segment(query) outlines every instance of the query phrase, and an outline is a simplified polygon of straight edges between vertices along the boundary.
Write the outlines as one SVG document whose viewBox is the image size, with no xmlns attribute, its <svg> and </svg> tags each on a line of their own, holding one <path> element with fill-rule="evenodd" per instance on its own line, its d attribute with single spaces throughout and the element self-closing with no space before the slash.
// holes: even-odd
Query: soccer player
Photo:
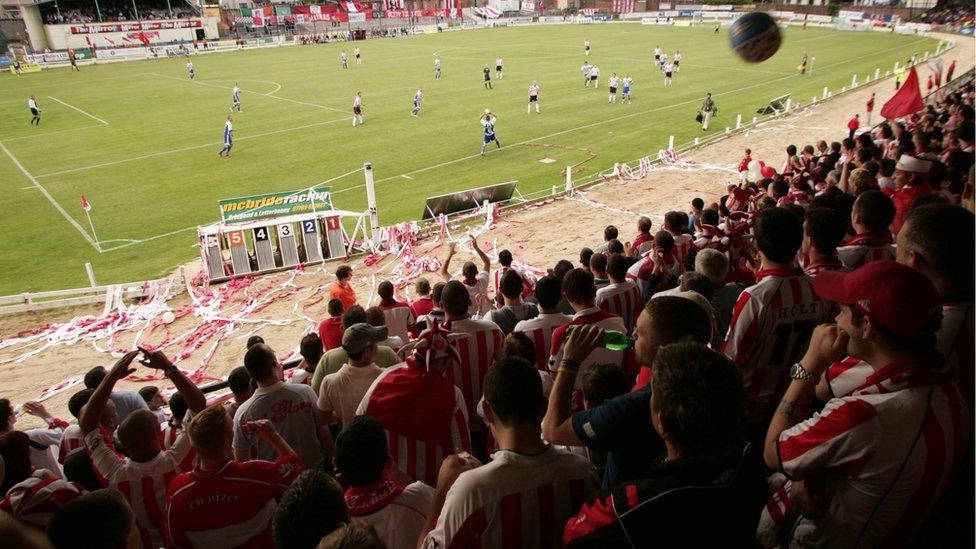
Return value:
<svg viewBox="0 0 976 549">
<path fill-rule="evenodd" d="M 537 114 L 540 112 L 539 108 L 538 97 L 539 91 L 539 87 L 536 81 L 533 82 L 528 89 L 529 102 L 527 108 L 527 114 L 531 113 L 531 109 L 534 102 Z"/>
<path fill-rule="evenodd" d="M 720 30 L 721 23 L 717 21 L 716 22 L 714 29 L 714 34 L 719 34 Z"/>
<path fill-rule="evenodd" d="M 590 73 L 593 67 L 587 62 L 589 61 L 584 61 L 584 64 L 580 67 L 580 71 L 583 73 L 584 79 L 584 87 L 588 87 L 590 82 Z"/>
<path fill-rule="evenodd" d="M 659 69 L 663 71 L 668 62 L 668 55 L 666 52 L 662 52 L 659 62 Z"/>
<path fill-rule="evenodd" d="M 187 72 L 190 79 L 193 80 L 195 76 L 195 70 L 192 62 L 188 61 L 186 65 Z"/>
<path fill-rule="evenodd" d="M 435 55 L 434 66 L 435 76 L 435 80 L 441 80 L 441 66 L 442 64 L 439 56 Z"/>
<path fill-rule="evenodd" d="M 356 47 L 353 52 L 356 60 L 356 65 L 361 65 L 362 63 L 360 47 Z"/>
<path fill-rule="evenodd" d="M 343 51 L 342 49 L 340 56 L 340 60 L 341 66 L 344 70 L 348 68 L 348 56 L 344 49 Z"/>
<path fill-rule="evenodd" d="M 233 145 L 233 139 L 232 135 L 233 129 L 232 118 L 229 114 L 225 122 L 224 133 L 224 144 L 222 149 L 218 153 L 218 157 L 225 156 L 229 157 L 231 149 Z"/>
<path fill-rule="evenodd" d="M 496 75 L 496 79 L 501 79 L 503 76 L 503 60 L 500 56 L 496 60 L 496 69 L 495 67 Z"/>
<path fill-rule="evenodd" d="M 680 62 L 682 58 L 682 54 L 678 51 L 676 50 L 674 55 L 673 58 L 674 72 L 679 72 L 680 68 L 679 69 Z"/>
<path fill-rule="evenodd" d="M 585 40 L 584 43 L 584 52 L 586 57 L 588 57 L 591 49 L 590 42 L 589 40 Z"/>
<path fill-rule="evenodd" d="M 493 141 L 496 143 L 497 148 L 501 147 L 500 143 L 495 134 L 495 125 L 497 121 L 497 117 L 489 109 L 485 109 L 484 115 L 479 119 L 483 126 L 484 131 L 483 138 L 483 145 L 481 149 L 481 155 L 484 155 L 489 143 Z"/>
<path fill-rule="evenodd" d="M 661 49 L 659 45 L 655 47 L 653 53 L 654 53 L 654 57 L 655 65 L 659 66 L 660 64 L 660 57 L 662 53 L 663 50 Z"/>
<path fill-rule="evenodd" d="M 232 113 L 235 109 L 239 112 L 241 112 L 240 89 L 238 83 L 236 83 L 232 91 L 232 104 L 231 111 Z"/>
<path fill-rule="evenodd" d="M 188 436 L 200 460 L 197 467 L 172 479 L 167 490 L 165 517 L 172 548 L 232 546 L 247 547 L 273 547 L 271 522 L 276 509 L 275 498 L 282 495 L 304 468 L 301 460 L 268 419 L 254 420 L 241 426 L 273 448 L 277 457 L 276 461 L 253 460 L 235 461 L 231 450 L 234 422 L 223 405 L 213 405 L 197 415 L 188 427 Z"/>
<path fill-rule="evenodd" d="M 133 508 L 143 547 L 165 547 L 163 510 L 166 503 L 166 485 L 172 477 L 182 472 L 184 459 L 191 449 L 190 440 L 185 434 L 178 436 L 174 446 L 163 452 L 160 447 L 160 423 L 149 410 L 141 410 L 131 413 L 119 426 L 117 433 L 119 440 L 128 452 L 128 457 L 120 456 L 107 447 L 100 428 L 100 420 L 115 384 L 136 370 L 130 367 L 138 354 L 143 353 L 142 364 L 162 371 L 184 396 L 190 409 L 197 413 L 206 407 L 205 395 L 160 351 L 150 352 L 137 350 L 126 353 L 108 372 L 81 412 L 79 424 L 85 436 L 85 443 L 93 466 L 104 486 L 119 490 Z"/>
<path fill-rule="evenodd" d="M 808 52 L 805 50 L 802 55 L 801 62 L 798 68 L 801 75 L 806 73 L 808 62 Z"/>
<path fill-rule="evenodd" d="M 621 104 L 625 103 L 631 103 L 631 88 L 633 83 L 633 79 L 627 74 L 622 81 L 622 85 Z"/>
<path fill-rule="evenodd" d="M 487 64 L 483 68 L 484 85 L 486 89 L 492 89 L 492 86 L 490 70 Z"/>
<path fill-rule="evenodd" d="M 608 103 L 616 103 L 617 91 L 617 87 L 620 81 L 620 77 L 617 77 L 616 73 L 612 73 L 611 77 L 608 79 L 609 93 L 608 99 Z"/>
<path fill-rule="evenodd" d="M 32 94 L 28 101 L 28 106 L 31 112 L 32 116 L 30 123 L 33 125 L 40 125 L 40 118 L 41 110 L 38 106 L 34 95 Z"/>
<path fill-rule="evenodd" d="M 411 115 L 415 117 L 419 114 L 421 107 L 421 102 L 423 93 L 421 86 L 415 93 L 413 100 L 413 107 Z"/>
<path fill-rule="evenodd" d="M 674 64 L 666 62 L 663 69 L 665 77 L 664 82 L 665 87 L 672 87 L 672 77 L 674 70 Z"/>
<path fill-rule="evenodd" d="M 77 64 L 76 54 L 74 50 L 69 48 L 68 51 L 68 56 L 72 71 L 81 71 Z"/>
<path fill-rule="evenodd" d="M 353 128 L 358 124 L 363 124 L 364 120 L 362 112 L 363 103 L 362 102 L 361 91 L 357 91 L 356 97 L 354 98 L 353 107 Z"/>
<path fill-rule="evenodd" d="M 594 85 L 594 89 L 598 89 L 599 81 L 600 70 L 598 66 L 595 65 L 590 68 L 589 75 L 590 80 Z"/>
<path fill-rule="evenodd" d="M 490 547 L 551 547 L 559 545 L 559 532 L 576 509 L 599 492 L 596 471 L 586 458 L 552 446 L 542 440 L 539 415 L 546 403 L 539 374 L 526 360 L 518 357 L 508 357 L 494 363 L 485 380 L 484 414 L 499 448 L 490 463 L 483 465 L 470 455 L 451 456 L 441 465 L 434 504 L 425 524 L 423 548 L 483 546 Z"/>
</svg>

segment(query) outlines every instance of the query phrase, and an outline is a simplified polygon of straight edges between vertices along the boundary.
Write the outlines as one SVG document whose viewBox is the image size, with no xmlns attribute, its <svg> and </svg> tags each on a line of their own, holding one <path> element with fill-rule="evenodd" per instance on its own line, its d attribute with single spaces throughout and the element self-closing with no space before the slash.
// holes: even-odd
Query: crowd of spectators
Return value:
<svg viewBox="0 0 976 549">
<path fill-rule="evenodd" d="M 122 7 L 101 10 L 101 19 L 98 18 L 98 12 L 90 9 L 68 9 L 47 11 L 43 16 L 46 24 L 58 24 L 91 23 L 139 20 L 143 21 L 152 20 L 160 20 L 196 17 L 200 16 L 195 10 L 188 6 L 173 6 L 171 10 L 160 8 L 139 8 L 137 17 L 135 12 L 129 7 Z"/>
<path fill-rule="evenodd" d="M 864 545 L 968 545 L 973 544 L 974 254 L 973 180 L 974 90 L 970 83 L 920 113 L 835 142 L 789 148 L 780 173 L 757 171 L 747 151 L 740 182 L 713 204 L 694 197 L 690 212 L 667 211 L 662 227 L 642 216 L 629 239 L 613 224 L 580 251 L 579 263 L 561 259 L 539 279 L 520 269 L 513 253 L 501 249 L 495 266 L 474 238 L 451 244 L 437 283 L 416 279 L 413 302 L 402 300 L 389 280 L 378 284 L 375 298 L 355 294 L 350 266 L 339 266 L 319 330 L 300 336 L 301 364 L 286 375 L 274 350 L 256 335 L 248 341 L 244 360 L 228 377 L 233 400 L 208 406 L 204 395 L 163 353 L 140 348 L 124 355 L 111 369 L 94 368 L 68 404 L 76 424 L 52 417 L 40 403 L 26 403 L 22 411 L 45 419 L 49 428 L 18 432 L 11 402 L 0 399 L 1 535 L 24 546 L 263 547 L 539 547 Z M 114 388 L 138 363 L 163 373 L 176 390 L 162 419 L 160 390 L 120 391 Z M 477 259 L 450 269 L 460 244 Z"/>
<path fill-rule="evenodd" d="M 916 18 L 920 22 L 936 25 L 943 25 L 962 28 L 965 27 L 972 28 L 976 19 L 976 14 L 971 4 L 967 3 L 961 3 L 957 5 L 946 5 L 928 10 Z"/>
</svg>

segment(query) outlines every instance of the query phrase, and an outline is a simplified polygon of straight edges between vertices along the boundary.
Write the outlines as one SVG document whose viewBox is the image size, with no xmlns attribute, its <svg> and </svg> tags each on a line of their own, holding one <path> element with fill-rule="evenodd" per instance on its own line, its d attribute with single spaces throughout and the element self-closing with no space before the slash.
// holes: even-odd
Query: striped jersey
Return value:
<svg viewBox="0 0 976 549">
<path fill-rule="evenodd" d="M 485 547 L 561 547 L 561 536 L 566 523 L 587 500 L 598 495 L 599 481 L 594 468 L 584 457 L 550 446 L 541 454 L 532 456 L 504 450 L 493 453 L 491 462 L 461 474 L 449 491 L 436 525 L 424 542 L 424 548 Z"/>
<path fill-rule="evenodd" d="M 170 483 L 167 495 L 166 517 L 170 546 L 180 548 L 215 548 L 220 547 L 261 548 L 273 546 L 271 522 L 276 508 L 275 498 L 281 495 L 304 468 L 299 456 L 286 453 L 274 462 L 259 460 L 241 462 L 229 461 L 216 472 L 203 472 L 198 468 L 178 476 Z"/>
<path fill-rule="evenodd" d="M 232 137 L 233 127 L 232 122 L 228 120 L 225 122 L 224 135 L 224 143 L 226 144 L 232 142 Z"/>
<path fill-rule="evenodd" d="M 45 530 L 54 513 L 66 504 L 86 492 L 81 485 L 54 477 L 47 470 L 35 470 L 32 476 L 13 486 L 8 490 L 6 495 L 0 502 L 0 510 L 9 514 L 23 523 L 41 531 Z"/>
<path fill-rule="evenodd" d="M 401 469 L 412 478 L 432 486 L 436 484 L 440 464 L 447 455 L 471 449 L 468 413 L 462 392 L 438 372 L 428 370 L 411 357 L 401 364 L 387 368 L 376 379 L 366 392 L 355 415 L 370 415 L 382 423 L 387 436 L 389 454 Z M 424 421 L 425 414 L 436 421 Z M 437 391 L 448 398 L 437 397 Z"/>
<path fill-rule="evenodd" d="M 789 478 L 802 479 L 809 474 L 829 474 L 832 494 L 826 514 L 818 519 L 802 518 L 793 530 L 792 545 L 814 544 L 833 547 L 902 545 L 909 539 L 946 487 L 960 461 L 970 435 L 971 418 L 959 389 L 945 373 L 937 371 L 942 358 L 935 354 L 902 358 L 872 373 L 864 387 L 845 397 L 831 399 L 820 413 L 780 434 L 776 447 L 782 470 Z"/>
<path fill-rule="evenodd" d="M 409 304 L 405 302 L 398 302 L 394 301 L 389 303 L 380 302 L 379 307 L 384 311 L 385 324 L 391 337 L 399 337 L 405 344 L 409 339 L 409 333 L 416 323 L 416 318 Z"/>
<path fill-rule="evenodd" d="M 690 234 L 685 233 L 675 234 L 669 232 L 674 240 L 674 244 L 673 253 L 677 261 L 679 274 L 685 272 L 685 263 L 688 256 L 694 246 L 694 237 Z"/>
<path fill-rule="evenodd" d="M 501 278 L 510 270 L 515 270 L 521 277 L 523 284 L 523 288 L 521 296 L 524 299 L 534 292 L 535 281 L 520 270 L 504 266 L 492 272 L 491 279 L 491 286 L 495 295 L 500 294 L 500 286 Z"/>
<path fill-rule="evenodd" d="M 535 366 L 541 371 L 548 371 L 549 355 L 552 344 L 552 335 L 556 328 L 567 324 L 573 320 L 572 316 L 557 312 L 555 313 L 540 313 L 537 317 L 519 322 L 514 328 L 513 332 L 523 332 L 535 343 L 536 357 Z"/>
<path fill-rule="evenodd" d="M 63 431 L 59 446 L 58 462 L 63 465 L 66 457 L 76 452 L 84 449 L 84 437 L 81 431 L 80 426 L 76 424 L 72 424 Z"/>
<path fill-rule="evenodd" d="M 625 333 L 632 334 L 638 317 L 644 306 L 640 289 L 636 282 L 629 280 L 617 283 L 612 283 L 596 291 L 596 306 L 605 312 L 620 316 L 626 328 Z"/>
<path fill-rule="evenodd" d="M 793 363 L 799 360 L 806 348 L 813 330 L 819 324 L 828 320 L 833 308 L 813 291 L 813 279 L 794 269 L 770 269 L 757 271 L 757 283 L 743 291 L 734 307 L 723 350 L 738 366 L 743 375 L 750 403 L 754 406 L 752 422 L 766 421 L 770 408 L 778 402 L 789 382 L 788 370 Z"/>
<path fill-rule="evenodd" d="M 234 103 L 239 103 L 240 101 L 240 89 L 239 87 L 235 85 L 232 91 L 232 99 Z"/>
<path fill-rule="evenodd" d="M 96 429 L 85 435 L 85 442 L 95 471 L 105 486 L 120 491 L 133 509 L 140 536 L 142 546 L 148 549 L 164 546 L 164 517 L 167 486 L 179 473 L 183 472 L 181 465 L 191 448 L 189 437 L 185 434 L 179 437 L 175 445 L 168 450 L 162 451 L 150 461 L 139 463 L 127 458 L 118 456 L 107 447 L 99 430 Z"/>
<path fill-rule="evenodd" d="M 499 358 L 504 336 L 502 330 L 491 320 L 476 319 L 468 318 L 448 320 L 444 325 L 444 329 L 453 333 L 462 333 L 467 335 L 453 343 L 460 357 L 460 362 L 456 362 L 448 369 L 447 378 L 459 388 L 468 407 L 467 411 L 473 431 L 484 427 L 474 408 L 483 396 L 483 382 L 491 365 Z"/>
<path fill-rule="evenodd" d="M 843 265 L 852 271 L 872 261 L 889 260 L 893 262 L 896 258 L 895 248 L 890 234 L 881 235 L 870 233 L 861 233 L 849 241 L 846 246 L 837 248 L 838 255 Z"/>
<path fill-rule="evenodd" d="M 558 328 L 554 331 L 550 353 L 549 368 L 550 372 L 555 372 L 562 358 L 563 344 L 567 336 L 566 332 L 568 327 L 572 325 L 594 325 L 606 330 L 623 332 L 627 329 L 623 319 L 618 316 L 595 307 L 577 312 L 569 324 Z M 586 371 L 594 365 L 611 363 L 626 367 L 626 353 L 622 351 L 614 351 L 598 346 L 580 365 L 574 392 L 574 410 L 582 410 L 582 380 Z"/>
</svg>

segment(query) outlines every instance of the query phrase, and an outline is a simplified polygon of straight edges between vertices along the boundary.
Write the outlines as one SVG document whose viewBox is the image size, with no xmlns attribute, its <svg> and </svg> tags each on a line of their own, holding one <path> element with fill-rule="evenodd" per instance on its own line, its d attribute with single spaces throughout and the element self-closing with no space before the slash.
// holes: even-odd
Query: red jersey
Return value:
<svg viewBox="0 0 976 549">
<path fill-rule="evenodd" d="M 788 368 L 801 357 L 815 326 L 830 318 L 833 309 L 813 291 L 813 279 L 794 269 L 770 269 L 757 272 L 758 282 L 742 292 L 734 308 L 723 350 L 739 367 L 742 372 L 750 402 L 754 406 L 752 422 L 762 422 L 785 391 L 789 381 Z"/>
<path fill-rule="evenodd" d="M 218 547 L 261 548 L 273 546 L 271 523 L 276 507 L 275 498 L 281 495 L 304 468 L 300 458 L 293 454 L 281 455 L 276 462 L 257 460 L 243 462 L 229 461 L 217 472 L 204 472 L 197 468 L 174 478 L 168 487 L 166 513 L 168 537 L 172 547 L 212 549 Z"/>
<path fill-rule="evenodd" d="M 631 249 L 638 257 L 649 251 L 653 248 L 654 238 L 652 234 L 639 233 L 634 239 L 631 245 Z"/>
<path fill-rule="evenodd" d="M 916 199 L 931 193 L 931 188 L 925 184 L 918 184 L 916 185 L 903 187 L 894 191 L 884 191 L 891 197 L 895 207 L 896 213 L 892 226 L 892 233 L 897 234 L 900 230 L 904 222 Z"/>
<path fill-rule="evenodd" d="M 323 345 L 323 351 L 327 351 L 341 346 L 341 342 L 344 329 L 341 321 L 341 317 L 330 317 L 320 323 L 318 333 Z"/>
<path fill-rule="evenodd" d="M 627 280 L 619 283 L 613 283 L 598 290 L 596 297 L 596 306 L 605 312 L 618 316 L 622 319 L 625 325 L 627 334 L 632 334 L 636 325 L 637 319 L 644 307 L 644 303 L 639 286 L 633 281 Z"/>
<path fill-rule="evenodd" d="M 434 304 L 432 299 L 429 295 L 425 297 L 422 297 L 410 303 L 410 307 L 416 319 L 426 316 L 429 313 L 434 309 Z"/>
<path fill-rule="evenodd" d="M 739 163 L 736 171 L 740 173 L 748 170 L 748 166 L 752 159 L 751 155 L 746 155 Z"/>
<path fill-rule="evenodd" d="M 855 118 L 850 119 L 847 125 L 848 129 L 852 131 L 857 130 L 859 127 L 859 120 L 857 117 L 853 117 Z"/>
</svg>

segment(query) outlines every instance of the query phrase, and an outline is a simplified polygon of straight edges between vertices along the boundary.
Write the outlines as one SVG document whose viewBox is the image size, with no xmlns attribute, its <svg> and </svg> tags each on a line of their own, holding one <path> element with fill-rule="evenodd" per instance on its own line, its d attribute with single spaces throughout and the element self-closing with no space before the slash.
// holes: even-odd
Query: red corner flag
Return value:
<svg viewBox="0 0 976 549">
<path fill-rule="evenodd" d="M 91 209 L 91 205 L 84 195 L 81 196 L 81 201 L 83 209 L 88 213 Z"/>
<path fill-rule="evenodd" d="M 924 109 L 924 105 L 921 95 L 918 78 L 915 67 L 914 66 L 909 69 L 909 75 L 897 93 L 887 102 L 882 107 L 880 113 L 886 119 L 894 119 L 915 113 Z"/>
</svg>

